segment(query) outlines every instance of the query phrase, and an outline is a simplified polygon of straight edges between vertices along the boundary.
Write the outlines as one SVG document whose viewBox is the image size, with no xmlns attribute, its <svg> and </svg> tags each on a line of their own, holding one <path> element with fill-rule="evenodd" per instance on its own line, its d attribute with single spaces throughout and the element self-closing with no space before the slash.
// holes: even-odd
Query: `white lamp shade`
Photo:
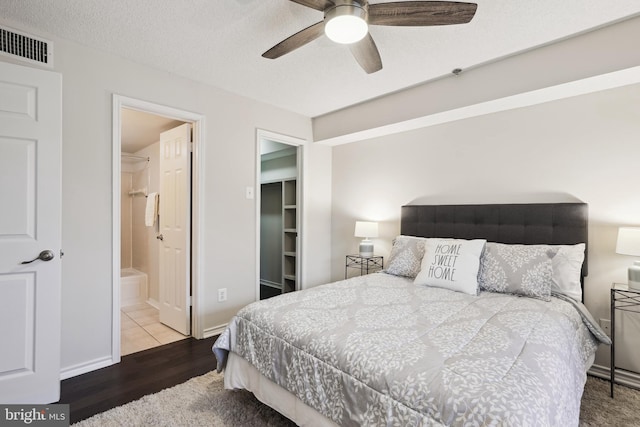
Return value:
<svg viewBox="0 0 640 427">
<path fill-rule="evenodd" d="M 356 237 L 373 238 L 378 237 L 378 222 L 356 221 L 355 230 L 354 236 Z"/>
<path fill-rule="evenodd" d="M 365 20 L 365 11 L 360 6 L 354 5 L 338 5 L 327 12 L 325 16 L 325 33 L 329 39 L 337 43 L 344 44 L 350 44 L 361 40 L 368 34 L 368 26 Z"/>
<path fill-rule="evenodd" d="M 620 227 L 618 233 L 617 244 L 616 249 L 616 253 L 624 255 L 640 256 L 640 228 L 628 227 Z"/>
</svg>

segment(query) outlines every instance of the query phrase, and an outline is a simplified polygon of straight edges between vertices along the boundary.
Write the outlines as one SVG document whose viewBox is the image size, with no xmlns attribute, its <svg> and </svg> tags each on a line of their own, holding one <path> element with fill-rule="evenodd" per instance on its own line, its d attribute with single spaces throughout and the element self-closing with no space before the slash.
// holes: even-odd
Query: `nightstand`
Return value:
<svg viewBox="0 0 640 427">
<path fill-rule="evenodd" d="M 373 272 L 383 270 L 383 257 L 374 255 L 370 257 L 363 257 L 357 254 L 354 255 L 346 255 L 345 264 L 345 279 L 347 278 L 348 270 L 349 268 L 358 269 L 360 270 L 360 275 L 368 274 Z"/>
<path fill-rule="evenodd" d="M 611 341 L 612 341 L 610 350 L 611 354 L 610 368 L 611 384 L 611 397 L 614 398 L 615 370 L 615 310 L 626 311 L 637 313 L 640 313 L 640 290 L 634 289 L 630 289 L 627 284 L 617 283 L 613 283 L 611 289 L 611 310 L 610 314 L 611 318 Z"/>
</svg>

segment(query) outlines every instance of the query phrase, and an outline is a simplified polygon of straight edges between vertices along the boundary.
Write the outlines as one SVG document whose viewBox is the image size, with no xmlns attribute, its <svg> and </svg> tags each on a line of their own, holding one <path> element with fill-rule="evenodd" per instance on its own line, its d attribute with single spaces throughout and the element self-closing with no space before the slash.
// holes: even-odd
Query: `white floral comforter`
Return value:
<svg viewBox="0 0 640 427">
<path fill-rule="evenodd" d="M 477 297 L 442 289 L 416 286 L 409 279 L 378 273 L 288 294 L 251 304 L 240 311 L 214 345 L 219 370 L 223 369 L 227 352 L 232 350 L 257 368 L 261 374 L 288 390 L 304 402 L 340 425 L 437 426 L 443 425 L 578 426 L 580 402 L 588 366 L 598 344 L 574 306 L 555 297 L 549 302 L 522 297 L 486 292 Z"/>
</svg>

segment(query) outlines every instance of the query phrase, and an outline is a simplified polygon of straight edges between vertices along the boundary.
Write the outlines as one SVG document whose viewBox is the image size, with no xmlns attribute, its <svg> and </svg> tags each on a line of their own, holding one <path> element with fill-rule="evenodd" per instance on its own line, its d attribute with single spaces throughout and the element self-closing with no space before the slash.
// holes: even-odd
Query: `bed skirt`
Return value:
<svg viewBox="0 0 640 427">
<path fill-rule="evenodd" d="M 274 409 L 300 426 L 337 427 L 338 425 L 301 401 L 299 398 L 260 374 L 258 370 L 242 358 L 233 352 L 229 352 L 224 373 L 224 385 L 226 389 L 245 389 L 253 393 L 257 399 Z"/>
</svg>

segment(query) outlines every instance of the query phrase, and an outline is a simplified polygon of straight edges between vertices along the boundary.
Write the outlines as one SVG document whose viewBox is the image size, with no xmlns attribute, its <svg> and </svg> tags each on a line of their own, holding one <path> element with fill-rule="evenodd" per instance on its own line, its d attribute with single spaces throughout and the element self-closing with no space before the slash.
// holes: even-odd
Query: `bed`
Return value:
<svg viewBox="0 0 640 427">
<path fill-rule="evenodd" d="M 402 207 L 400 236 L 396 237 L 386 271 L 349 279 L 253 303 L 239 311 L 212 347 L 220 370 L 225 370 L 225 388 L 246 390 L 299 425 L 387 426 L 504 425 L 578 426 L 582 391 L 598 345 L 609 342 L 580 301 L 587 267 L 587 205 L 583 203 L 552 204 L 462 205 L 411 205 Z M 504 267 L 514 262 L 529 264 L 514 273 Z M 476 276 L 475 289 L 466 279 Z M 562 288 L 568 276 L 571 286 Z"/>
</svg>

